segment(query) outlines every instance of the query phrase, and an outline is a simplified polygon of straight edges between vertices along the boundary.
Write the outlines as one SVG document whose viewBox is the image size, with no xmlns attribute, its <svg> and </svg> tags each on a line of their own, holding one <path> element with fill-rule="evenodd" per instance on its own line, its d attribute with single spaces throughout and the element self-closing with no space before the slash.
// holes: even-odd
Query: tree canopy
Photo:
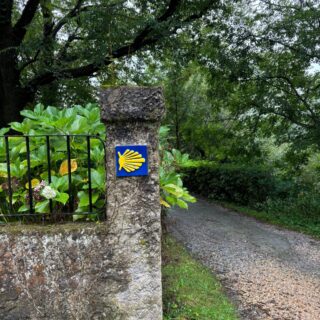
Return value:
<svg viewBox="0 0 320 320">
<path fill-rule="evenodd" d="M 218 0 L 214 1 L 203 0 L 199 1 L 186 0 L 152 1 L 139 0 L 135 1 L 109 0 L 88 1 L 80 0 L 59 1 L 55 0 L 30 0 L 26 1 L 0 0 L 0 11 L 0 108 L 3 115 L 0 122 L 2 126 L 13 120 L 19 119 L 19 111 L 29 102 L 33 102 L 36 95 L 43 86 L 50 86 L 46 93 L 50 97 L 50 92 L 58 90 L 57 84 L 66 79 L 75 79 L 92 76 L 103 70 L 117 59 L 132 55 L 140 50 L 157 46 L 161 46 L 161 41 L 169 41 L 179 29 L 187 28 L 192 22 L 210 14 L 214 14 L 214 10 L 220 5 Z"/>
<path fill-rule="evenodd" d="M 141 85 L 164 84 L 168 106 L 167 122 L 171 125 L 175 147 L 183 149 L 197 156 L 215 158 L 224 161 L 240 157 L 253 159 L 264 155 L 262 140 L 269 139 L 278 144 L 290 144 L 291 156 L 299 154 L 298 158 L 311 148 L 318 148 L 320 139 L 319 61 L 320 57 L 319 49 L 318 22 L 320 5 L 314 1 L 279 0 L 201 1 L 184 0 L 146 1 L 101 0 L 97 1 L 72 0 L 68 1 L 52 0 L 2 1 L 0 19 L 0 105 L 2 112 L 2 126 L 19 118 L 19 110 L 36 100 L 50 105 L 72 104 L 95 100 L 95 92 L 92 88 L 101 85 L 131 83 Z"/>
</svg>

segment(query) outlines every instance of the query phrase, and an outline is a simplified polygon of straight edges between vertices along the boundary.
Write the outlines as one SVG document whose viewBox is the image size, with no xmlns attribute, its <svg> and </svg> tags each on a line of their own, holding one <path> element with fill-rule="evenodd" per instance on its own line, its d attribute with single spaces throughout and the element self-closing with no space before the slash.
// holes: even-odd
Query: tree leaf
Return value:
<svg viewBox="0 0 320 320">
<path fill-rule="evenodd" d="M 80 201 L 79 202 L 79 207 L 85 207 L 89 206 L 89 194 L 87 192 L 81 191 L 79 192 L 78 193 L 78 197 Z M 92 195 L 92 204 L 94 204 L 98 199 L 100 194 L 94 193 Z"/>
<path fill-rule="evenodd" d="M 180 199 L 177 199 L 177 204 L 179 207 L 184 209 L 188 209 L 188 204 L 184 201 Z"/>
<path fill-rule="evenodd" d="M 55 199 L 54 200 L 59 202 L 63 204 L 64 205 L 66 204 L 69 199 L 69 195 L 66 193 L 59 193 Z"/>
<path fill-rule="evenodd" d="M 68 160 L 65 160 L 61 163 L 60 167 L 59 172 L 61 176 L 67 175 L 69 173 Z M 71 159 L 70 163 L 71 167 L 71 173 L 76 171 L 78 167 L 78 165 L 76 159 Z"/>
<path fill-rule="evenodd" d="M 44 200 L 46 201 L 43 201 L 36 203 L 35 207 L 35 211 L 38 213 L 48 213 L 49 211 L 49 200 Z"/>
<path fill-rule="evenodd" d="M 170 205 L 170 204 L 161 198 L 160 199 L 160 204 L 165 207 L 168 208 L 172 207 Z"/>
</svg>

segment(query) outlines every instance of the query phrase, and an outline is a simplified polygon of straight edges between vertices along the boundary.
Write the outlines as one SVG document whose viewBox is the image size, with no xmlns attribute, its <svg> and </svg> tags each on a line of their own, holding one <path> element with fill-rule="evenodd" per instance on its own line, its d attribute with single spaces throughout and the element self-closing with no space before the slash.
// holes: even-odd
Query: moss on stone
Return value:
<svg viewBox="0 0 320 320">
<path fill-rule="evenodd" d="M 17 223 L 13 223 L 2 225 L 0 225 L 0 234 L 56 234 L 79 233 L 87 233 L 104 234 L 108 234 L 108 228 L 106 223 L 102 222 L 103 223 L 76 223 L 54 224 L 47 224 L 43 225 L 35 224 L 29 224 L 29 225 Z"/>
</svg>

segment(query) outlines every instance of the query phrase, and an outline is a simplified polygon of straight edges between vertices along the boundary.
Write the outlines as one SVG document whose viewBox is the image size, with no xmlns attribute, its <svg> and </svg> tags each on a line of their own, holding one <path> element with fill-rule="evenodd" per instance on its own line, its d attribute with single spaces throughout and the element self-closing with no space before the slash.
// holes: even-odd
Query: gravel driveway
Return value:
<svg viewBox="0 0 320 320">
<path fill-rule="evenodd" d="M 169 221 L 169 231 L 192 252 L 192 254 L 213 271 L 223 283 L 229 295 L 237 305 L 241 319 L 253 320 L 257 319 L 306 320 L 320 320 L 320 242 L 309 237 L 295 232 L 284 230 L 259 222 L 254 219 L 234 212 L 203 200 L 199 199 L 197 203 L 190 205 L 189 210 L 176 209 L 171 211 Z"/>
</svg>

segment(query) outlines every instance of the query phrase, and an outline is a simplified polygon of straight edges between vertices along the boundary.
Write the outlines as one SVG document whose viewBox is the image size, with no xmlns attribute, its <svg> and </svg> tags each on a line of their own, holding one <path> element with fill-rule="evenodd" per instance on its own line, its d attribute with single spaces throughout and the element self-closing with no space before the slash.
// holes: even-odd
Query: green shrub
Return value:
<svg viewBox="0 0 320 320">
<path fill-rule="evenodd" d="M 320 232 L 320 201 L 319 184 L 308 182 L 298 177 L 277 177 L 272 170 L 263 167 L 239 165 L 222 164 L 203 162 L 192 162 L 190 161 L 180 169 L 185 185 L 190 191 L 221 202 L 230 207 L 235 208 L 241 208 L 241 211 L 247 213 L 265 221 L 288 227 L 292 229 L 305 232 L 314 235 L 319 236 Z"/>
<path fill-rule="evenodd" d="M 282 199 L 278 198 L 270 198 L 260 205 L 261 210 L 275 214 L 290 215 L 299 215 L 304 217 L 307 219 L 314 217 L 318 217 L 320 224 L 320 197 L 318 191 L 310 191 L 306 192 L 302 191 L 294 197 L 290 197 Z"/>
<path fill-rule="evenodd" d="M 189 156 L 186 154 L 182 154 L 179 150 L 173 149 L 170 151 L 166 150 L 168 147 L 167 141 L 169 130 L 165 127 L 160 128 L 160 156 L 161 160 L 160 173 L 160 187 L 161 197 L 160 202 L 163 209 L 171 207 L 176 205 L 187 210 L 188 206 L 187 202 L 194 202 L 196 201 L 195 197 L 191 196 L 188 191 L 183 185 L 183 182 L 180 174 L 177 172 L 180 167 L 186 164 L 189 160 Z"/>
<path fill-rule="evenodd" d="M 255 211 L 251 208 L 238 206 L 234 204 L 226 203 L 224 204 L 227 206 L 253 216 L 264 221 L 285 227 L 294 230 L 306 233 L 320 238 L 320 196 L 318 191 L 315 188 L 314 190 L 302 191 L 294 196 L 289 196 L 285 198 L 269 198 L 263 203 L 256 206 Z"/>
<path fill-rule="evenodd" d="M 185 166 L 180 169 L 184 177 L 184 182 L 187 188 L 192 192 L 210 198 L 223 201 L 233 202 L 244 205 L 254 204 L 263 202 L 270 197 L 277 193 L 277 180 L 269 169 L 252 166 L 222 164 L 210 163 L 197 163 L 197 165 Z"/>
<path fill-rule="evenodd" d="M 16 122 L 10 124 L 10 129 L 16 131 L 18 135 L 9 139 L 10 149 L 10 168 L 12 181 L 13 201 L 13 210 L 17 213 L 24 213 L 29 211 L 29 194 L 26 141 L 22 135 L 30 135 L 30 161 L 33 196 L 33 205 L 35 212 L 45 214 L 50 212 L 50 199 L 56 213 L 67 212 L 70 204 L 75 213 L 72 219 L 77 220 L 86 217 L 80 213 L 89 212 L 89 200 L 87 162 L 87 150 L 86 137 L 70 137 L 71 156 L 72 190 L 69 195 L 66 137 L 50 136 L 51 172 L 52 180 L 49 184 L 48 171 L 46 138 L 38 135 L 64 135 L 68 134 L 99 135 L 103 141 L 91 138 L 92 182 L 92 196 L 93 208 L 95 212 L 101 211 L 105 203 L 105 181 L 104 158 L 104 147 L 103 143 L 105 127 L 100 121 L 100 110 L 97 105 L 89 104 L 84 107 L 76 106 L 66 109 L 60 109 L 52 107 L 47 108 L 39 104 L 32 110 L 24 110 L 20 113 L 25 117 L 22 123 Z M 7 221 L 6 216 L 9 212 L 9 198 L 7 173 L 5 139 L 0 138 L 0 212 L 3 221 Z M 87 217 L 93 220 L 97 218 L 97 214 L 92 214 Z M 1 129 L 0 135 L 5 134 L 9 129 Z"/>
<path fill-rule="evenodd" d="M 89 211 L 88 173 L 87 166 L 87 145 L 85 136 L 70 136 L 71 158 L 71 170 L 72 178 L 71 195 L 69 193 L 66 137 L 56 136 L 50 136 L 51 172 L 52 180 L 49 184 L 48 171 L 46 138 L 38 135 L 96 135 L 101 139 L 91 139 L 91 151 L 92 169 L 91 173 L 93 194 L 92 195 L 93 208 L 95 212 L 103 211 L 105 203 L 105 176 L 104 153 L 105 127 L 100 120 L 100 109 L 97 105 L 89 104 L 84 107 L 80 106 L 61 109 L 53 107 L 48 107 L 38 104 L 34 110 L 24 110 L 20 113 L 24 116 L 24 121 L 11 123 L 9 127 L 19 135 L 9 138 L 10 148 L 10 169 L 12 181 L 13 201 L 13 211 L 22 214 L 29 211 L 30 206 L 26 141 L 23 135 L 30 135 L 30 159 L 33 196 L 33 206 L 36 213 L 46 214 L 50 212 L 50 201 L 53 205 L 56 213 L 68 212 L 70 204 L 74 211 L 73 220 L 83 219 L 86 217 L 83 213 Z M 187 208 L 187 202 L 194 202 L 195 198 L 189 195 L 188 191 L 183 186 L 180 175 L 176 171 L 177 164 L 188 160 L 188 156 L 181 153 L 177 150 L 167 151 L 161 146 L 162 159 L 160 172 L 161 204 L 165 207 L 177 205 L 183 208 Z M 9 193 L 5 139 L 0 137 L 0 221 L 8 221 L 6 215 L 10 213 L 9 200 Z M 160 131 L 161 141 L 165 142 L 168 131 L 167 127 L 162 127 Z M 0 132 L 0 136 L 5 135 L 10 128 L 3 128 Z M 97 218 L 97 214 L 87 216 L 91 221 Z"/>
</svg>

